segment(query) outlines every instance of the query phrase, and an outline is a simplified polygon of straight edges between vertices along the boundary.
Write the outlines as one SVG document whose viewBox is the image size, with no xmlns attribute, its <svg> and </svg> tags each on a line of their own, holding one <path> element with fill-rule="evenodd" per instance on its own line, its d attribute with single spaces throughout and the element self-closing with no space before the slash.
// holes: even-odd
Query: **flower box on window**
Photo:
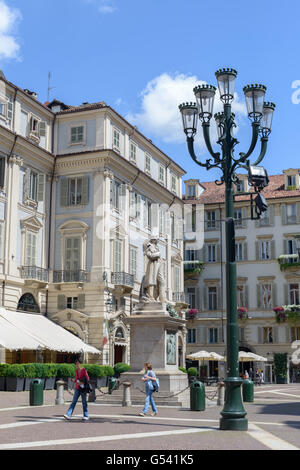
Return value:
<svg viewBox="0 0 300 470">
<path fill-rule="evenodd" d="M 243 307 L 238 307 L 237 311 L 238 313 L 238 320 L 240 320 L 244 322 L 245 321 L 248 319 L 247 308 Z"/>
<path fill-rule="evenodd" d="M 196 318 L 198 314 L 198 310 L 196 309 L 190 309 L 189 311 L 188 309 L 187 315 L 187 319 L 188 319 L 192 320 Z"/>
</svg>

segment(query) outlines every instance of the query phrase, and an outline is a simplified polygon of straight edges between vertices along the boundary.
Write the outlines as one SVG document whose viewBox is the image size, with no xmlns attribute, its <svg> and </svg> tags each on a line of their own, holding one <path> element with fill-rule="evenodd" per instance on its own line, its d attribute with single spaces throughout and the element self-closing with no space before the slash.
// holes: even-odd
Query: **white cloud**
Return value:
<svg viewBox="0 0 300 470">
<path fill-rule="evenodd" d="M 114 3 L 113 0 L 84 0 L 84 2 L 88 4 L 92 4 L 96 6 L 98 10 L 101 14 L 109 14 L 114 13 L 117 9 L 117 8 Z"/>
<path fill-rule="evenodd" d="M 21 18 L 21 14 L 19 10 L 14 8 L 10 8 L 3 0 L 0 0 L 0 59 L 16 59 L 19 53 L 20 47 L 15 36 L 15 30 L 17 24 Z"/>
<path fill-rule="evenodd" d="M 131 123 L 139 127 L 146 135 L 149 134 L 159 138 L 168 143 L 179 143 L 184 142 L 186 138 L 183 132 L 181 116 L 178 107 L 180 103 L 185 102 L 195 101 L 195 97 L 193 93 L 193 89 L 196 85 L 207 83 L 194 76 L 189 76 L 182 74 L 177 74 L 174 76 L 164 73 L 149 82 L 141 94 L 142 100 L 141 111 L 135 114 L 128 113 L 127 118 Z M 232 109 L 236 116 L 238 122 L 240 117 L 246 115 L 245 105 L 241 103 L 237 94 L 235 94 L 235 99 L 233 103 Z M 220 112 L 223 108 L 217 91 L 214 106 L 214 112 Z M 214 119 L 212 119 L 211 134 L 212 141 L 216 140 L 217 135 L 214 123 Z M 196 142 L 198 146 L 203 147 L 204 143 L 201 132 L 198 132 L 198 136 Z"/>
</svg>

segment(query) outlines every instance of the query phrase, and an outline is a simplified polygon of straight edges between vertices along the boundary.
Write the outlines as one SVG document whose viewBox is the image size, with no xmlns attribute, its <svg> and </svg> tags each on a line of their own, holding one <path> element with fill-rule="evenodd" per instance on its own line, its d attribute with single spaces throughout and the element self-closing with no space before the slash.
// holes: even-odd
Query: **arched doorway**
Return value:
<svg viewBox="0 0 300 470">
<path fill-rule="evenodd" d="M 119 326 L 116 330 L 114 340 L 115 340 L 114 349 L 114 364 L 122 362 L 125 362 L 125 351 L 126 345 L 121 343 L 126 341 L 123 328 Z"/>
<path fill-rule="evenodd" d="M 25 293 L 20 299 L 18 303 L 17 310 L 20 311 L 31 312 L 36 313 L 40 313 L 40 309 L 38 304 L 36 302 L 34 296 L 30 293 Z"/>
</svg>

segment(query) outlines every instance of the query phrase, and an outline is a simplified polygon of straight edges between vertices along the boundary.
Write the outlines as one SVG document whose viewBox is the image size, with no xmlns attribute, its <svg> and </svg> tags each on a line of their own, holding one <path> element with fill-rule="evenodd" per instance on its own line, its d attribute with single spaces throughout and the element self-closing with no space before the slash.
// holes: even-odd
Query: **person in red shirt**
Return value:
<svg viewBox="0 0 300 470">
<path fill-rule="evenodd" d="M 87 393 L 85 388 L 85 384 L 89 381 L 89 377 L 85 368 L 81 367 L 81 363 L 78 358 L 75 362 L 76 369 L 75 372 L 75 379 L 71 380 L 75 383 L 75 388 L 74 393 L 73 400 L 66 414 L 64 414 L 64 418 L 70 420 L 78 400 L 81 394 L 82 399 L 83 413 L 83 420 L 89 420 L 88 408 L 86 395 Z"/>
</svg>

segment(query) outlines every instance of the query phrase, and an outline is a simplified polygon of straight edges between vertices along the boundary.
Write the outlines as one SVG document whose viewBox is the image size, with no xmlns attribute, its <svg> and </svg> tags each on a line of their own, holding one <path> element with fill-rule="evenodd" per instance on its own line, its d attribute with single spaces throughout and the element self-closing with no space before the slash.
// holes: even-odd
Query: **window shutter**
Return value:
<svg viewBox="0 0 300 470">
<path fill-rule="evenodd" d="M 39 133 L 40 137 L 46 137 L 46 122 L 44 121 L 40 121 L 39 124 Z"/>
<path fill-rule="evenodd" d="M 286 239 L 284 239 L 283 242 L 284 249 L 283 254 L 288 254 L 288 240 Z"/>
<path fill-rule="evenodd" d="M 197 311 L 201 311 L 202 310 L 201 299 L 201 292 L 199 287 L 198 286 L 195 290 L 195 295 L 196 299 L 194 300 L 196 300 L 195 304 L 196 304 L 195 308 L 199 310 Z"/>
<path fill-rule="evenodd" d="M 152 230 L 153 228 L 156 234 L 159 235 L 159 204 L 155 203 L 152 203 L 151 206 L 151 218 Z"/>
<path fill-rule="evenodd" d="M 132 218 L 136 218 L 136 212 L 137 214 L 136 207 L 136 195 L 134 191 L 130 191 L 130 217 Z"/>
<path fill-rule="evenodd" d="M 58 295 L 57 300 L 57 308 L 58 310 L 62 310 L 65 309 L 65 295 Z"/>
<path fill-rule="evenodd" d="M 119 203 L 119 208 L 121 212 L 124 212 L 126 207 L 126 183 L 125 185 L 124 183 L 120 185 L 119 190 L 119 199 L 120 205 Z"/>
<path fill-rule="evenodd" d="M 165 231 L 166 235 L 170 237 L 171 235 L 171 221 L 170 212 L 165 212 Z"/>
<path fill-rule="evenodd" d="M 221 308 L 221 290 L 219 286 L 217 288 L 217 310 L 220 310 Z"/>
<path fill-rule="evenodd" d="M 136 214 L 137 219 L 141 222 L 142 218 L 141 220 L 142 208 L 142 199 L 140 194 L 137 194 L 137 216 Z"/>
<path fill-rule="evenodd" d="M 24 195 L 24 200 L 25 198 L 25 197 L 29 197 L 30 191 L 30 174 L 31 172 L 29 168 L 26 168 L 24 178 L 24 190 L 23 188 Z"/>
<path fill-rule="evenodd" d="M 258 339 L 258 344 L 263 344 L 263 327 L 257 327 Z"/>
<path fill-rule="evenodd" d="M 248 260 L 248 244 L 245 242 L 243 245 L 243 260 Z"/>
<path fill-rule="evenodd" d="M 272 327 L 273 343 L 278 343 L 279 341 L 279 334 L 278 327 Z"/>
<path fill-rule="evenodd" d="M 6 161 L 5 157 L 0 157 L 0 187 L 3 188 L 5 183 L 5 171 Z"/>
<path fill-rule="evenodd" d="M 260 259 L 259 254 L 259 243 L 257 240 L 255 243 L 256 256 L 256 260 L 259 260 Z"/>
<path fill-rule="evenodd" d="M 198 327 L 197 330 L 197 343 L 199 344 L 203 344 L 204 342 L 204 335 L 203 333 L 204 327 Z"/>
<path fill-rule="evenodd" d="M 297 222 L 299 225 L 300 221 L 300 203 L 297 203 L 296 206 L 296 212 Z"/>
<path fill-rule="evenodd" d="M 276 285 L 274 282 L 272 285 L 272 297 L 273 309 L 277 304 L 277 290 Z"/>
<path fill-rule="evenodd" d="M 215 230 L 218 230 L 220 227 L 220 210 L 216 210 L 215 213 L 216 213 L 215 217 L 216 215 L 216 219 Z"/>
<path fill-rule="evenodd" d="M 79 310 L 83 310 L 85 307 L 85 294 L 79 294 L 78 297 L 78 308 Z"/>
<path fill-rule="evenodd" d="M 10 120 L 11 121 L 13 117 L 13 103 L 10 101 L 8 101 L 7 106 L 7 116 L 8 120 Z"/>
<path fill-rule="evenodd" d="M 115 181 L 111 179 L 110 182 L 110 202 L 111 208 L 115 208 L 116 204 L 116 192 Z"/>
<path fill-rule="evenodd" d="M 38 200 L 39 202 L 43 202 L 45 197 L 45 175 L 43 174 L 39 174 L 38 177 L 38 190 L 37 194 Z"/>
<path fill-rule="evenodd" d="M 259 283 L 257 286 L 257 307 L 260 308 L 261 306 L 261 287 Z"/>
<path fill-rule="evenodd" d="M 217 257 L 216 261 L 219 262 L 221 262 L 221 247 L 219 243 L 216 247 L 217 251 Z"/>
<path fill-rule="evenodd" d="M 248 285 L 246 285 L 245 288 L 245 305 L 248 309 L 249 307 L 249 300 L 248 289 Z"/>
<path fill-rule="evenodd" d="M 271 259 L 274 260 L 275 258 L 275 240 L 272 240 L 271 243 Z"/>
<path fill-rule="evenodd" d="M 289 300 L 289 288 L 288 284 L 285 284 L 284 287 L 284 304 L 287 305 L 290 303 Z"/>
<path fill-rule="evenodd" d="M 291 337 L 291 328 L 289 327 L 285 327 L 286 342 L 289 343 L 290 343 L 292 338 Z"/>
<path fill-rule="evenodd" d="M 69 182 L 68 178 L 62 178 L 61 181 L 61 188 L 60 201 L 60 205 L 63 206 L 68 206 L 69 204 L 68 190 L 69 186 Z"/>
<path fill-rule="evenodd" d="M 282 224 L 285 225 L 286 225 L 286 206 L 285 204 L 281 204 L 281 214 Z"/>
<path fill-rule="evenodd" d="M 206 286 L 204 286 L 203 291 L 203 298 L 204 310 L 208 310 L 208 295 L 207 290 L 208 290 Z"/>
<path fill-rule="evenodd" d="M 269 225 L 273 226 L 274 224 L 275 207 L 273 203 L 272 205 L 269 206 Z"/>
<path fill-rule="evenodd" d="M 248 216 L 248 210 L 245 206 L 243 209 L 242 207 L 242 227 L 245 228 L 247 227 L 247 220 L 246 220 Z"/>
<path fill-rule="evenodd" d="M 89 200 L 89 178 L 88 176 L 84 176 L 82 179 L 82 195 L 81 202 L 83 205 L 87 205 Z"/>
</svg>

